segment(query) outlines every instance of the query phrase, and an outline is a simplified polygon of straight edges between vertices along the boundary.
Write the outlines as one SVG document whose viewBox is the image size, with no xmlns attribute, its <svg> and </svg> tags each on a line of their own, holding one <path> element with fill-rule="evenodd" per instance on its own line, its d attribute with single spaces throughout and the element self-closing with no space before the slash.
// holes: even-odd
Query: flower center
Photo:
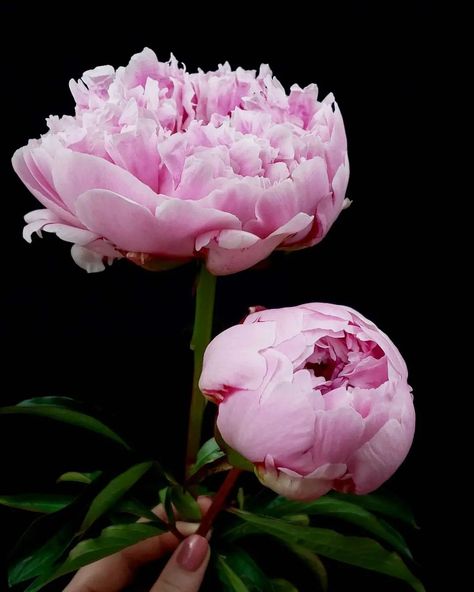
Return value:
<svg viewBox="0 0 474 592">
<path fill-rule="evenodd" d="M 323 393 L 343 385 L 364 388 L 374 388 L 386 381 L 388 377 L 387 360 L 383 351 L 379 345 L 372 341 L 365 341 L 357 339 L 353 334 L 344 332 L 344 336 L 338 337 L 326 336 L 316 342 L 313 352 L 305 361 L 304 368 L 310 371 L 315 380 L 314 387 Z"/>
</svg>

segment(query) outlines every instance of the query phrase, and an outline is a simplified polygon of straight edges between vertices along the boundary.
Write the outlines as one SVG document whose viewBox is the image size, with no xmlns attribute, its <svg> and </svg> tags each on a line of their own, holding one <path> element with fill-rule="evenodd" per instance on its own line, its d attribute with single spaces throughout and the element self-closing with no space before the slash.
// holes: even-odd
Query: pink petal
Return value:
<svg viewBox="0 0 474 592">
<path fill-rule="evenodd" d="M 356 411 L 349 407 L 344 407 L 333 410 L 316 412 L 316 418 L 314 428 L 315 439 L 313 446 L 313 456 L 314 468 L 329 463 L 345 463 L 354 450 L 359 447 L 364 430 L 364 421 Z"/>
<path fill-rule="evenodd" d="M 230 395 L 220 404 L 217 425 L 225 441 L 244 456 L 253 462 L 262 462 L 270 454 L 278 465 L 288 466 L 288 459 L 300 455 L 311 446 L 314 436 L 314 421 L 315 413 L 310 401 L 310 394 L 302 392 L 291 383 L 280 383 L 270 392 L 260 399 L 254 391 L 240 391 Z M 239 421 L 235 422 L 235 417 L 239 417 Z"/>
<path fill-rule="evenodd" d="M 336 172 L 347 157 L 347 142 L 342 115 L 336 102 L 333 117 L 333 124 L 330 141 L 326 145 L 326 158 L 328 162 L 329 172 L 330 178 L 334 177 Z"/>
<path fill-rule="evenodd" d="M 111 135 L 106 140 L 105 145 L 109 154 L 115 163 L 129 172 L 155 192 L 158 192 L 159 186 L 159 173 L 160 159 L 157 148 L 156 125 L 152 120 L 145 120 L 147 124 L 142 121 L 136 130 L 129 132 Z"/>
<path fill-rule="evenodd" d="M 158 252 L 161 245 L 159 234 L 158 222 L 152 213 L 147 208 L 111 191 L 105 190 L 90 190 L 79 196 L 76 202 L 77 215 L 87 228 L 99 236 L 106 238 L 122 250 L 152 253 Z"/>
<path fill-rule="evenodd" d="M 231 214 L 210 208 L 202 208 L 198 202 L 170 199 L 157 208 L 155 215 L 159 222 L 160 236 L 163 252 L 178 256 L 194 255 L 197 238 L 202 234 L 210 232 L 212 233 L 221 229 L 231 229 L 240 227 L 239 219 Z"/>
<path fill-rule="evenodd" d="M 229 179 L 222 189 L 216 189 L 207 196 L 198 201 L 202 207 L 209 207 L 233 214 L 242 222 L 242 227 L 246 230 L 245 223 L 255 218 L 255 209 L 257 201 L 262 193 L 262 188 L 253 183 L 238 179 L 236 181 Z"/>
<path fill-rule="evenodd" d="M 330 193 L 330 187 L 324 160 L 319 156 L 300 164 L 292 173 L 292 179 L 288 179 L 265 190 L 258 202 L 256 207 L 257 221 L 248 229 L 260 236 L 265 236 L 287 223 L 301 211 L 311 216 L 316 213 L 318 204 L 322 198 Z"/>
<path fill-rule="evenodd" d="M 352 455 L 348 462 L 348 470 L 354 483 L 356 494 L 366 494 L 376 489 L 394 473 L 404 460 L 410 448 L 413 439 L 414 427 L 414 421 L 409 416 L 406 422 L 401 423 L 395 419 L 389 420 L 374 436 Z"/>
<path fill-rule="evenodd" d="M 267 363 L 259 352 L 272 345 L 275 338 L 275 323 L 262 323 L 254 325 L 237 325 L 226 330 L 213 339 L 207 348 L 204 356 L 203 369 L 199 383 L 200 389 L 205 393 L 213 393 L 224 392 L 229 389 L 257 389 L 261 385 L 267 370 Z"/>
<path fill-rule="evenodd" d="M 277 230 L 265 239 L 259 239 L 256 235 L 252 245 L 248 239 L 249 233 L 222 231 L 215 240 L 207 244 L 207 267 L 212 274 L 219 275 L 228 275 L 248 268 L 265 259 L 281 244 L 289 237 L 303 229 L 311 226 L 313 218 L 303 213 L 299 213 L 292 220 Z"/>
<path fill-rule="evenodd" d="M 92 242 L 98 238 L 97 234 L 83 229 L 60 223 L 49 223 L 43 226 L 44 231 L 56 234 L 61 239 L 67 242 L 71 242 L 83 246 Z"/>
<path fill-rule="evenodd" d="M 32 211 L 25 215 L 24 219 L 27 224 L 23 229 L 23 237 L 28 243 L 32 243 L 32 235 L 36 232 L 41 237 L 41 229 L 47 224 L 55 222 L 60 222 L 61 220 L 58 216 L 48 209 L 40 209 Z"/>
<path fill-rule="evenodd" d="M 94 273 L 102 271 L 105 269 L 104 259 L 103 255 L 80 245 L 73 245 L 71 249 L 71 254 L 73 259 L 77 265 L 89 273 Z"/>
<path fill-rule="evenodd" d="M 112 191 L 91 190 L 80 196 L 76 204 L 78 216 L 89 229 L 106 238 L 122 250 L 142 252 L 170 257 L 189 257 L 194 255 L 195 236 L 217 228 L 239 226 L 239 221 L 232 215 L 214 210 L 202 208 L 193 202 L 170 198 L 159 207 L 154 215 L 146 208 Z"/>
<path fill-rule="evenodd" d="M 66 205 L 59 201 L 59 197 L 45 191 L 44 187 L 40 184 L 32 174 L 25 161 L 25 155 L 29 152 L 29 147 L 23 147 L 15 152 L 12 159 L 12 164 L 15 171 L 25 185 L 41 204 L 50 210 L 64 221 L 72 224 L 80 222 L 66 209 Z"/>
<path fill-rule="evenodd" d="M 314 500 L 326 494 L 332 487 L 334 479 L 343 475 L 346 469 L 345 465 L 328 465 L 321 467 L 314 473 L 314 477 L 304 477 L 284 469 L 278 471 L 267 459 L 264 465 L 259 465 L 256 469 L 256 474 L 262 484 L 268 487 L 280 495 L 289 499 L 304 501 L 309 501 Z"/>
<path fill-rule="evenodd" d="M 291 308 L 287 307 L 279 309 L 267 309 L 261 310 L 247 316 L 244 322 L 246 324 L 260 322 L 275 321 L 277 330 L 275 345 L 277 345 L 298 335 L 304 328 L 303 324 L 304 312 L 296 307 Z"/>
<path fill-rule="evenodd" d="M 76 202 L 80 195 L 90 190 L 107 190 L 121 195 L 152 211 L 166 198 L 159 197 L 146 185 L 140 181 L 129 172 L 99 157 L 70 150 L 65 148 L 58 150 L 55 156 L 53 168 L 53 177 L 55 186 L 62 199 L 73 212 L 76 208 Z"/>
</svg>

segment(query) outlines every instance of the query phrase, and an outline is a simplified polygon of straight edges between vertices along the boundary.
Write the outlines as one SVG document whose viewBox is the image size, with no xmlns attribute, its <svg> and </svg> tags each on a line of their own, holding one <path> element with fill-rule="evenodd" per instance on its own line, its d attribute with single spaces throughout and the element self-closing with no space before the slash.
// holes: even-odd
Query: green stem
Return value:
<svg viewBox="0 0 474 592">
<path fill-rule="evenodd" d="M 194 462 L 200 445 L 203 416 L 206 401 L 199 389 L 198 384 L 202 369 L 204 352 L 211 338 L 215 295 L 216 277 L 208 272 L 203 263 L 199 272 L 196 291 L 196 302 L 194 328 L 190 346 L 194 354 L 194 367 L 192 395 L 189 418 L 186 457 L 186 474 Z"/>
</svg>

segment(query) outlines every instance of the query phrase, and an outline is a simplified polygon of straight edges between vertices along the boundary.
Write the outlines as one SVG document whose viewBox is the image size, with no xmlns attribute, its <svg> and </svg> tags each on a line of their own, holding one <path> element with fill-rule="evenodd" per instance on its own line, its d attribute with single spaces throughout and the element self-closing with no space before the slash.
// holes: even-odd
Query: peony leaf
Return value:
<svg viewBox="0 0 474 592">
<path fill-rule="evenodd" d="M 103 479 L 99 477 L 97 481 L 85 487 L 81 494 L 65 507 L 52 513 L 40 517 L 33 521 L 23 534 L 11 554 L 8 578 L 11 586 L 39 575 L 51 566 L 67 549 L 75 537 L 83 517 L 92 501 L 97 495 L 103 485 Z"/>
<path fill-rule="evenodd" d="M 2 505 L 17 509 L 48 514 L 58 511 L 68 505 L 74 500 L 74 496 L 61 494 L 44 494 L 30 493 L 28 494 L 21 494 L 0 496 L 0 505 Z"/>
<path fill-rule="evenodd" d="M 238 506 L 239 509 L 243 510 L 245 506 L 245 496 L 243 487 L 239 487 L 238 489 L 236 498 Z"/>
<path fill-rule="evenodd" d="M 342 535 L 335 531 L 327 529 L 294 525 L 280 519 L 251 513 L 231 508 L 229 512 L 253 527 L 249 530 L 240 532 L 236 529 L 230 529 L 223 536 L 230 541 L 238 537 L 253 533 L 265 533 L 284 541 L 299 545 L 319 555 L 338 561 L 391 576 L 405 581 L 417 592 L 425 592 L 423 585 L 411 572 L 400 557 L 394 552 L 389 552 L 377 542 L 369 538 Z"/>
<path fill-rule="evenodd" d="M 140 518 L 144 518 L 151 521 L 155 523 L 161 523 L 162 527 L 166 530 L 168 527 L 166 523 L 159 520 L 155 513 L 139 500 L 134 498 L 125 498 L 120 501 L 114 508 L 115 511 L 119 513 L 130 514 L 136 517 Z"/>
<path fill-rule="evenodd" d="M 75 408 L 76 403 L 72 400 L 67 398 L 57 397 L 41 397 L 41 398 L 25 400 L 14 406 L 0 407 L 0 415 L 32 415 L 66 423 L 93 432 L 118 443 L 128 450 L 131 449 L 126 442 L 106 425 L 97 419 L 80 411 Z M 74 402 L 74 406 L 71 402 L 70 401 Z"/>
<path fill-rule="evenodd" d="M 222 553 L 226 563 L 234 573 L 239 574 L 243 584 L 245 584 L 250 592 L 273 592 L 273 587 L 270 579 L 265 574 L 249 554 L 243 549 L 239 547 L 234 547 Z"/>
<path fill-rule="evenodd" d="M 101 474 L 101 471 L 87 472 L 81 472 L 71 471 L 63 474 L 57 479 L 56 483 L 63 482 L 76 482 L 78 483 L 89 484 Z"/>
<path fill-rule="evenodd" d="M 227 459 L 230 465 L 241 470 L 245 471 L 254 472 L 254 465 L 247 459 L 241 455 L 236 451 L 229 447 L 228 447 L 226 451 Z"/>
<path fill-rule="evenodd" d="M 172 487 L 168 486 L 159 491 L 160 500 L 163 505 L 166 515 L 170 530 L 175 527 L 176 519 L 172 504 Z"/>
<path fill-rule="evenodd" d="M 365 495 L 343 494 L 335 492 L 331 492 L 328 497 L 344 501 L 351 502 L 370 511 L 399 520 L 408 524 L 413 527 L 418 528 L 413 513 L 407 504 L 392 494 L 382 494 L 380 493 Z"/>
<path fill-rule="evenodd" d="M 64 494 L 36 494 L 21 494 L 5 496 L 0 496 L 0 505 L 22 510 L 41 513 L 48 514 L 61 510 L 74 501 L 75 496 Z M 147 506 L 138 500 L 133 498 L 127 498 L 122 500 L 115 505 L 114 510 L 119 513 L 130 514 L 136 517 L 148 519 L 156 522 L 158 518 Z"/>
<path fill-rule="evenodd" d="M 196 461 L 192 468 L 190 472 L 190 477 L 198 471 L 204 466 L 208 464 L 212 463 L 221 458 L 225 456 L 225 453 L 220 447 L 214 437 L 205 442 L 198 452 Z"/>
<path fill-rule="evenodd" d="M 65 507 L 50 514 L 41 517 L 34 521 L 26 531 L 13 551 L 10 563 L 9 578 L 10 585 L 14 585 L 44 573 L 53 566 L 54 562 L 66 552 L 76 537 L 82 533 L 107 511 L 114 510 L 120 511 L 121 498 L 145 472 L 152 463 L 142 463 L 133 467 L 114 478 L 107 483 L 106 476 L 102 475 L 84 488 L 80 495 Z"/>
<path fill-rule="evenodd" d="M 36 397 L 28 399 L 23 400 L 16 404 L 16 406 L 22 406 L 27 407 L 36 406 L 40 405 L 64 407 L 65 408 L 77 410 L 84 410 L 85 405 L 81 402 L 77 400 L 70 397 L 62 396 L 44 396 L 42 397 Z"/>
<path fill-rule="evenodd" d="M 215 563 L 217 573 L 220 581 L 226 587 L 226 591 L 231 592 L 250 592 L 250 590 L 242 580 L 228 564 L 225 556 L 218 554 Z"/>
<path fill-rule="evenodd" d="M 280 517 L 293 524 L 295 524 L 303 526 L 309 526 L 310 524 L 310 519 L 308 515 L 309 514 L 284 514 L 284 515 Z"/>
<path fill-rule="evenodd" d="M 197 502 L 191 494 L 180 485 L 176 485 L 171 488 L 171 500 L 175 507 L 181 519 L 192 522 L 199 522 L 202 516 L 201 511 Z"/>
<path fill-rule="evenodd" d="M 310 502 L 298 502 L 279 497 L 266 506 L 263 513 L 288 519 L 284 514 L 293 513 L 300 513 L 310 515 L 324 515 L 339 519 L 357 526 L 374 535 L 381 540 L 389 544 L 400 553 L 409 559 L 413 558 L 405 540 L 397 530 L 362 507 L 343 499 L 326 496 Z"/>
<path fill-rule="evenodd" d="M 10 587 L 11 586 L 30 579 L 43 573 L 49 570 L 54 563 L 65 551 L 71 543 L 74 538 L 76 530 L 77 522 L 72 520 L 67 523 L 59 530 L 50 536 L 45 544 L 39 548 L 31 555 L 27 553 L 13 562 L 9 570 L 8 579 Z"/>
<path fill-rule="evenodd" d="M 80 528 L 81 534 L 91 527 L 90 526 L 104 514 L 115 506 L 120 499 L 126 494 L 151 467 L 154 463 L 148 461 L 133 466 L 111 480 L 94 499 L 89 508 Z"/>
<path fill-rule="evenodd" d="M 148 538 L 162 534 L 163 530 L 160 526 L 154 523 L 136 523 L 124 525 L 114 525 L 105 528 L 97 538 L 89 539 L 80 542 L 72 549 L 64 562 L 59 566 L 39 577 L 27 588 L 26 592 L 36 592 L 52 581 L 62 576 L 75 571 L 82 567 Z"/>
<path fill-rule="evenodd" d="M 280 578 L 272 579 L 272 583 L 274 592 L 298 592 L 298 589 L 291 583 L 286 580 Z"/>
<path fill-rule="evenodd" d="M 326 568 L 318 556 L 313 552 L 302 546 L 288 542 L 284 542 L 280 540 L 280 542 L 308 568 L 316 577 L 321 589 L 326 592 L 328 588 L 328 578 Z"/>
</svg>

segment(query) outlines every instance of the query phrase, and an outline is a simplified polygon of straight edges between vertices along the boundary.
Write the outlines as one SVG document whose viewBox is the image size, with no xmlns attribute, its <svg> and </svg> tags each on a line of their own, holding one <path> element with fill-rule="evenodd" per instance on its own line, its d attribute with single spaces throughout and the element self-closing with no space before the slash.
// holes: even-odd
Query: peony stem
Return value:
<svg viewBox="0 0 474 592">
<path fill-rule="evenodd" d="M 243 471 L 240 469 L 233 467 L 228 473 L 225 479 L 214 497 L 211 505 L 208 511 L 203 518 L 196 533 L 202 536 L 206 536 L 215 519 L 222 509 L 228 497 L 238 478 Z"/>
<path fill-rule="evenodd" d="M 190 346 L 194 354 L 194 369 L 191 404 L 189 418 L 186 457 L 186 475 L 188 475 L 190 468 L 195 461 L 200 444 L 203 415 L 206 402 L 200 391 L 198 384 L 202 369 L 204 351 L 211 338 L 215 295 L 216 277 L 208 272 L 203 263 L 199 272 L 197 283 L 194 328 Z"/>
</svg>

